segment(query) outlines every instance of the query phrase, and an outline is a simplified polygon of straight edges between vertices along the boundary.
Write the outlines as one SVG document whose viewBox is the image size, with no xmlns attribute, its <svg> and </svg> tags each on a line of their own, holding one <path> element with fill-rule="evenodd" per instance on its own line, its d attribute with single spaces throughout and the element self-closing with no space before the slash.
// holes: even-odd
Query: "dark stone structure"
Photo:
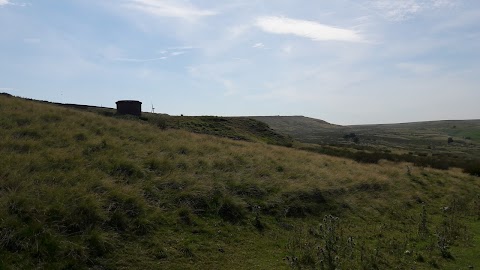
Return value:
<svg viewBox="0 0 480 270">
<path fill-rule="evenodd" d="M 122 100 L 116 102 L 117 106 L 117 113 L 120 114 L 125 114 L 137 116 L 141 116 L 142 111 L 141 108 L 142 102 L 133 100 Z"/>
</svg>

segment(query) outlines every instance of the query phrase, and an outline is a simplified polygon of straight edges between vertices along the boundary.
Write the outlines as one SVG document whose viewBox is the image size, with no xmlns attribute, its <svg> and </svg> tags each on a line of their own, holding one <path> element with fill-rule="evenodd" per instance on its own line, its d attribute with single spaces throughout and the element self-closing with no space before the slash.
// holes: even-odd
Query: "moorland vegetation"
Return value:
<svg viewBox="0 0 480 270">
<path fill-rule="evenodd" d="M 283 144 L 290 139 L 246 119 L 237 124 L 207 117 L 193 127 L 178 120 L 144 119 L 96 113 L 0 95 L 0 269 L 313 269 L 461 269 L 480 266 L 480 178 L 465 173 L 460 169 L 439 170 L 403 162 L 380 161 L 375 164 L 360 163 L 350 159 L 329 156 L 296 148 L 294 142 Z M 216 129 L 217 135 L 198 134 L 188 129 Z M 213 124 L 221 121 L 225 126 Z"/>
</svg>

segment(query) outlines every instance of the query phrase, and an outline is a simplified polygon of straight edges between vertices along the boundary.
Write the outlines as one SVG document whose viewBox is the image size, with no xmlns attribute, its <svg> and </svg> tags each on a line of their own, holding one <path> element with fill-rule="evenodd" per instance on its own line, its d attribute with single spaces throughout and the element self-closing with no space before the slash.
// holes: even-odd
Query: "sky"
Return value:
<svg viewBox="0 0 480 270">
<path fill-rule="evenodd" d="M 0 0 L 0 91 L 23 97 L 58 102 L 114 107 L 117 100 L 130 99 L 143 101 L 143 111 L 150 111 L 153 104 L 156 112 L 178 115 L 252 116 L 257 115 L 304 115 L 337 124 L 365 124 L 457 119 L 480 119 L 480 1 L 472 0 L 226 0 Z"/>
</svg>

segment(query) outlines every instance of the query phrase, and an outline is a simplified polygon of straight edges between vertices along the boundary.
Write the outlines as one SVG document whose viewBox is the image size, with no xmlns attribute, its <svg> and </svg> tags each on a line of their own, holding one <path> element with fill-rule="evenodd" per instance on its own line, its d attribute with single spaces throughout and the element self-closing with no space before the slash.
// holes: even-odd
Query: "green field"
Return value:
<svg viewBox="0 0 480 270">
<path fill-rule="evenodd" d="M 413 269 L 466 269 L 480 266 L 480 237 L 480 178 L 463 173 L 460 169 L 440 170 L 413 166 L 409 163 L 381 161 L 377 164 L 366 164 L 298 149 L 298 143 L 260 123 L 244 118 L 201 117 L 195 118 L 147 114 L 141 119 L 114 115 L 109 109 L 80 110 L 0 95 L 0 269 Z"/>
</svg>

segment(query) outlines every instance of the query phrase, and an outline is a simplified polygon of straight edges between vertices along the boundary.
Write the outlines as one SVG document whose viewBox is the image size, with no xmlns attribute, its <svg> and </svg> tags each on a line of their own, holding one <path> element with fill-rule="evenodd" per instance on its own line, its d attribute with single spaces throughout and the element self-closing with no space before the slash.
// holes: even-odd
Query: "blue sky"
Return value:
<svg viewBox="0 0 480 270">
<path fill-rule="evenodd" d="M 247 115 L 305 115 L 338 124 L 388 123 L 448 119 L 480 119 L 480 1 L 466 0 L 244 0 L 219 1 L 215 0 L 41 0 L 0 0 L 0 91 L 24 97 L 60 102 L 99 105 L 114 107 L 117 99 L 137 99 L 144 102 L 144 110 L 149 111 L 152 102 L 157 111 L 170 114 L 242 116 Z"/>
</svg>

